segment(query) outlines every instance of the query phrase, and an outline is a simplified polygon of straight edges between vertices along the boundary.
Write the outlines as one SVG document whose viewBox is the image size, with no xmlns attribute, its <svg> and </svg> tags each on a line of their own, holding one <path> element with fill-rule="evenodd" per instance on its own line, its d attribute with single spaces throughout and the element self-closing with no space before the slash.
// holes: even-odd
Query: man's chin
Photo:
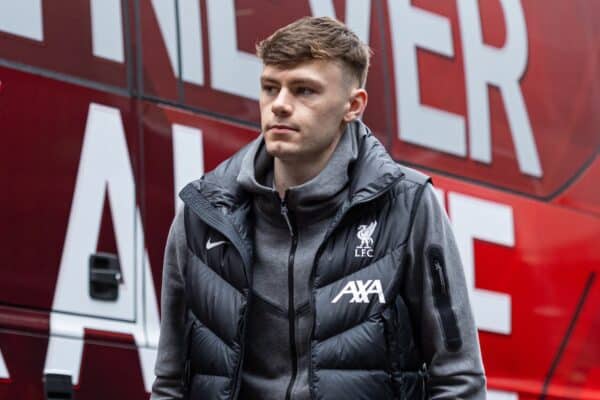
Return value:
<svg viewBox="0 0 600 400">
<path fill-rule="evenodd" d="M 296 148 L 288 143 L 284 143 L 280 141 L 267 141 L 265 147 L 268 154 L 275 158 L 278 158 L 285 161 L 290 161 L 296 159 L 298 156 L 298 152 Z"/>
</svg>

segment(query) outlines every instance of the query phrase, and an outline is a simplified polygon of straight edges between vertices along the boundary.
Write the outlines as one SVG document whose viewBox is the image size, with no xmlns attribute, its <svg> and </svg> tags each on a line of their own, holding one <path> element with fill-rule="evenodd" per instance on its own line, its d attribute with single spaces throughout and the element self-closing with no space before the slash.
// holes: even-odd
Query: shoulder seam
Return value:
<svg viewBox="0 0 600 400">
<path fill-rule="evenodd" d="M 432 181 L 431 177 L 416 170 L 402 165 L 398 163 L 404 175 L 404 180 L 410 182 L 420 185 L 424 185 Z"/>
</svg>

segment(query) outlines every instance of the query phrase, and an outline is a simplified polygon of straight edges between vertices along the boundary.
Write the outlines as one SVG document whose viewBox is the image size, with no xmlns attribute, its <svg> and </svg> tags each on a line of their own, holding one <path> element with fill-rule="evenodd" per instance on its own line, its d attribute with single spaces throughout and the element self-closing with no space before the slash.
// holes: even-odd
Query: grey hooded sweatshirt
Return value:
<svg viewBox="0 0 600 400">
<path fill-rule="evenodd" d="M 348 195 L 348 167 L 357 157 L 356 131 L 348 129 L 342 136 L 326 167 L 314 178 L 301 185 L 289 188 L 282 199 L 273 187 L 273 158 L 265 151 L 263 142 L 259 142 L 247 154 L 242 163 L 242 169 L 237 180 L 245 190 L 253 194 L 255 258 L 253 269 L 253 302 L 250 313 L 240 397 L 244 399 L 278 400 L 287 398 L 295 400 L 306 400 L 310 398 L 308 385 L 309 339 L 313 321 L 309 305 L 309 277 L 317 249 L 336 211 Z"/>
</svg>

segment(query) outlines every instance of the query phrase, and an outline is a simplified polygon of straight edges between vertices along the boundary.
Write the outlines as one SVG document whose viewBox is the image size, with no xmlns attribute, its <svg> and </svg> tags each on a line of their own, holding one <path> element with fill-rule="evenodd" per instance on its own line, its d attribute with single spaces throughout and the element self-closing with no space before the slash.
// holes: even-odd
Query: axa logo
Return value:
<svg viewBox="0 0 600 400">
<path fill-rule="evenodd" d="M 345 295 L 351 295 L 349 303 L 369 303 L 369 295 L 377 295 L 378 299 L 380 303 L 385 303 L 385 299 L 380 279 L 375 280 L 369 280 L 365 281 L 361 280 L 349 281 L 331 302 L 336 303 Z"/>
<path fill-rule="evenodd" d="M 377 221 L 373 221 L 368 225 L 361 225 L 358 227 L 357 238 L 361 241 L 359 245 L 355 248 L 355 257 L 361 257 L 359 258 L 368 257 L 373 258 L 373 242 L 372 236 L 377 225 Z"/>
</svg>

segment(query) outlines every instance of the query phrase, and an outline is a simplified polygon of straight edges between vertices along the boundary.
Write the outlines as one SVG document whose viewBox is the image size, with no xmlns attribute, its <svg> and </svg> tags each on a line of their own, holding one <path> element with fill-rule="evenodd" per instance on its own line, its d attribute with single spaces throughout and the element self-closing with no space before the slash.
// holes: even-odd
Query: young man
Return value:
<svg viewBox="0 0 600 400">
<path fill-rule="evenodd" d="M 163 276 L 161 333 L 152 399 L 294 399 L 485 399 L 485 383 L 478 342 L 459 256 L 445 212 L 439 206 L 427 177 L 395 163 L 359 118 L 367 105 L 367 92 L 363 89 L 371 50 L 341 23 L 329 18 L 304 18 L 280 29 L 258 46 L 258 55 L 263 61 L 260 102 L 262 134 L 245 148 L 179 193 L 186 206 L 176 215 L 168 237 Z"/>
</svg>

